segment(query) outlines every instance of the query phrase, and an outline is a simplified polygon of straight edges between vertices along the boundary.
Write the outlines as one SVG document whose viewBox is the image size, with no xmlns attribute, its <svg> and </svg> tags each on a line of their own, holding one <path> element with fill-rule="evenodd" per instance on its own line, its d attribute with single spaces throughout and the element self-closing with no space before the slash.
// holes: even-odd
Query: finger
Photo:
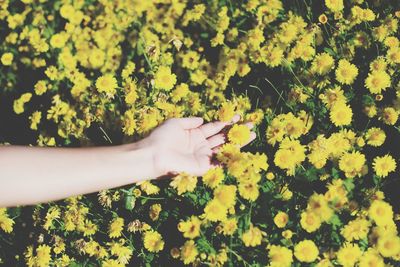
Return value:
<svg viewBox="0 0 400 267">
<path fill-rule="evenodd" d="M 250 137 L 248 141 L 241 145 L 236 144 L 234 145 L 240 148 L 248 144 L 253 141 L 256 137 L 256 133 L 255 132 L 251 132 L 250 135 Z M 220 145 L 219 145 L 213 148 L 212 147 L 212 152 L 213 154 L 217 154 L 221 149 L 221 148 L 223 145 L 224 144 Z"/>
<path fill-rule="evenodd" d="M 220 146 L 217 146 L 212 149 L 212 153 L 214 154 L 218 154 L 218 153 L 221 149 L 222 145 L 218 145 Z"/>
<path fill-rule="evenodd" d="M 220 133 L 208 138 L 207 140 L 209 144 L 210 147 L 213 148 L 222 144 L 226 142 L 226 138 L 224 134 Z"/>
<path fill-rule="evenodd" d="M 207 138 L 214 135 L 218 133 L 226 126 L 232 124 L 236 122 L 240 119 L 240 115 L 236 114 L 232 119 L 231 122 L 226 122 L 220 121 L 210 122 L 200 126 L 199 128 L 202 132 L 205 137 Z"/>
<path fill-rule="evenodd" d="M 228 122 L 217 121 L 215 122 L 210 122 L 200 126 L 199 128 L 205 137 L 206 138 L 207 138 L 216 134 L 220 132 L 225 126 L 229 124 Z"/>
<path fill-rule="evenodd" d="M 235 114 L 232 119 L 230 123 L 231 124 L 233 124 L 239 121 L 240 119 L 240 115 L 239 114 Z"/>
<path fill-rule="evenodd" d="M 245 146 L 251 142 L 256 138 L 256 133 L 255 132 L 251 132 L 250 135 L 250 136 L 249 140 L 240 146 L 241 147 Z"/>
<path fill-rule="evenodd" d="M 181 125 L 184 129 L 189 129 L 196 128 L 203 124 L 203 118 L 201 117 L 187 117 L 183 118 L 176 118 L 177 120 Z"/>
<path fill-rule="evenodd" d="M 250 129 L 251 129 L 255 126 L 254 125 L 252 122 L 248 122 L 244 124 Z"/>
</svg>

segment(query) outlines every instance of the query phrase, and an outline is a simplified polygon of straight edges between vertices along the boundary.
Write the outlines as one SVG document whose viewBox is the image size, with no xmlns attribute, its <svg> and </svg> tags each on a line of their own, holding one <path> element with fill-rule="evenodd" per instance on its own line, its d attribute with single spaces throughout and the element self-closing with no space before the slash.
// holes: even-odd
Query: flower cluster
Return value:
<svg viewBox="0 0 400 267">
<path fill-rule="evenodd" d="M 221 163 L 199 178 L 182 172 L 170 180 L 148 180 L 127 186 L 32 207 L 0 208 L 0 262 L 8 266 L 171 266 L 175 265 L 212 266 L 268 266 L 272 267 L 307 266 L 325 267 L 332 266 L 398 266 L 400 259 L 400 238 L 398 230 L 398 200 L 387 192 L 398 179 L 399 154 L 394 142 L 399 138 L 400 87 L 399 76 L 400 52 L 399 27 L 400 11 L 394 1 L 345 0 L 305 1 L 270 0 L 226 1 L 138 0 L 5 0 L 0 2 L 1 37 L 0 56 L 1 109 L 20 122 L 17 126 L 6 124 L 12 130 L 26 131 L 27 143 L 40 146 L 79 146 L 130 142 L 141 138 L 169 117 L 200 116 L 207 121 L 230 121 L 235 114 L 241 114 L 241 121 L 230 128 L 225 143 L 214 157 Z M 246 123 L 252 123 L 258 136 L 249 146 L 239 148 L 251 135 Z M 1 139 L 5 143 L 16 139 L 5 134 Z"/>
</svg>

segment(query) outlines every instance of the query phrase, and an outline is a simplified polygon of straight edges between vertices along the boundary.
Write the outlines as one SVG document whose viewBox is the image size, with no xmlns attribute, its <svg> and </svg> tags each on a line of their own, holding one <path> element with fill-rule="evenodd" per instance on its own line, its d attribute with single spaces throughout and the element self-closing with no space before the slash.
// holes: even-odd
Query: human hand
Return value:
<svg viewBox="0 0 400 267">
<path fill-rule="evenodd" d="M 169 175 L 175 175 L 181 172 L 185 172 L 191 175 L 198 176 L 205 174 L 208 170 L 214 166 L 211 161 L 213 154 L 217 152 L 220 146 L 226 142 L 226 135 L 220 132 L 223 128 L 239 121 L 241 115 L 235 115 L 231 122 L 216 121 L 203 124 L 203 118 L 199 117 L 174 118 L 168 119 L 151 132 L 144 140 L 151 148 L 153 152 L 154 167 L 160 176 Z M 255 132 L 251 132 L 250 138 L 242 147 L 254 140 L 256 136 Z M 245 124 L 251 129 L 254 126 L 250 122 Z"/>
</svg>

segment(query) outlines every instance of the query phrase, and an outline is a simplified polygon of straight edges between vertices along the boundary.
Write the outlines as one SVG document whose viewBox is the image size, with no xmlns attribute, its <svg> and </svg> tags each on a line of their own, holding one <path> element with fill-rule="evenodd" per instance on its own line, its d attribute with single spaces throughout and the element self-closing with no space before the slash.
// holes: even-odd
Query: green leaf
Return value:
<svg viewBox="0 0 400 267">
<path fill-rule="evenodd" d="M 339 170 L 335 169 L 337 168 L 332 168 L 331 175 L 332 173 L 332 177 L 337 178 L 341 177 L 340 176 L 340 174 Z"/>
<path fill-rule="evenodd" d="M 335 229 L 341 226 L 342 224 L 342 223 L 338 215 L 337 214 L 333 214 L 328 223 L 331 224 L 334 229 Z"/>
<path fill-rule="evenodd" d="M 347 191 L 350 192 L 354 189 L 355 186 L 354 183 L 353 179 L 349 178 L 344 180 L 344 185 Z"/>
<path fill-rule="evenodd" d="M 206 32 L 202 32 L 200 35 L 201 37 L 205 39 L 209 37 L 209 34 Z"/>
<path fill-rule="evenodd" d="M 336 54 L 331 48 L 327 47 L 325 47 L 324 50 L 326 53 L 330 54 L 330 55 L 335 57 L 336 55 Z"/>
<path fill-rule="evenodd" d="M 215 254 L 216 252 L 213 246 L 204 238 L 199 238 L 201 239 L 198 239 L 196 243 L 197 243 L 199 251 L 204 252 L 211 254 Z"/>
<path fill-rule="evenodd" d="M 141 200 L 141 204 L 143 205 L 149 200 L 146 198 L 142 198 Z"/>
<path fill-rule="evenodd" d="M 130 211 L 135 207 L 136 197 L 131 194 L 130 194 L 125 197 L 125 208 Z"/>
<path fill-rule="evenodd" d="M 317 169 L 315 168 L 312 168 L 308 169 L 305 173 L 306 179 L 311 182 L 317 180 L 318 180 L 318 178 Z"/>
</svg>

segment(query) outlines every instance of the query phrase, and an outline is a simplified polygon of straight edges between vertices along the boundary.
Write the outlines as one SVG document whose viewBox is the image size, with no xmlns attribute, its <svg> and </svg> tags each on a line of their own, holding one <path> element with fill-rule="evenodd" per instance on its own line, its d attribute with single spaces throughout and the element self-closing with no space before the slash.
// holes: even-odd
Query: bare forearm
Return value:
<svg viewBox="0 0 400 267">
<path fill-rule="evenodd" d="M 71 196 L 96 192 L 103 189 L 112 188 L 159 176 L 154 169 L 151 148 L 141 142 L 131 144 L 107 147 L 68 148 L 13 146 L 0 146 L 0 207 L 22 205 L 27 205 L 62 199 Z"/>
</svg>

